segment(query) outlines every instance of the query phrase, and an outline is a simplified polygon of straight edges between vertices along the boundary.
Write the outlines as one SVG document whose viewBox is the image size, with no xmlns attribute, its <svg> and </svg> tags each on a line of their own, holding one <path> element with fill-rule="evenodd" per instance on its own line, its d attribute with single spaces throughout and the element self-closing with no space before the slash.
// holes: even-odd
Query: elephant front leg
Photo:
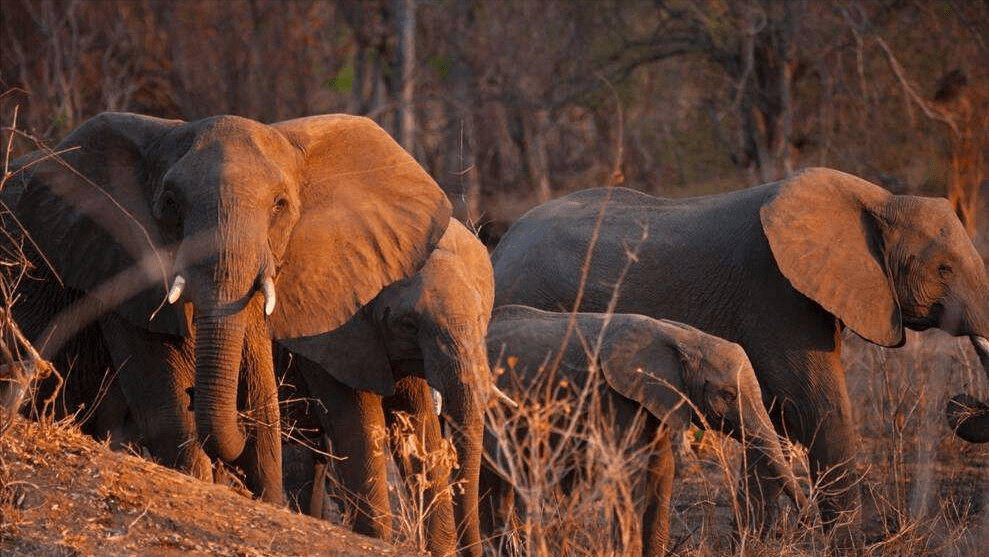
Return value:
<svg viewBox="0 0 989 557">
<path fill-rule="evenodd" d="M 240 373 L 240 384 L 242 402 L 239 407 L 246 409 L 244 421 L 248 435 L 243 452 L 233 463 L 246 471 L 247 487 L 264 501 L 279 505 L 285 504 L 282 486 L 282 462 L 280 416 L 274 370 L 272 347 L 267 326 L 262 316 L 264 299 L 257 293 L 246 308 L 248 315 Z"/>
<path fill-rule="evenodd" d="M 194 370 L 194 349 L 192 340 L 149 332 L 133 326 L 120 317 L 110 314 L 101 319 L 100 326 L 118 374 L 119 390 L 107 394 L 122 393 L 131 417 L 135 420 L 142 441 L 154 458 L 166 465 L 206 481 L 213 481 L 212 464 L 198 443 L 188 391 L 193 384 Z"/>
<path fill-rule="evenodd" d="M 837 547 L 854 548 L 861 544 L 860 516 L 862 503 L 859 487 L 861 476 L 856 469 L 859 442 L 845 382 L 844 371 L 836 358 L 825 365 L 821 364 L 806 375 L 812 379 L 806 381 L 801 389 L 792 389 L 794 396 L 784 398 L 782 409 L 782 424 L 777 424 L 777 429 L 807 447 L 809 472 L 824 531 L 833 539 Z M 747 518 L 751 529 L 761 534 L 775 521 L 777 501 L 783 486 L 778 474 L 771 472 L 764 454 L 752 447 L 746 450 L 747 480 L 746 488 L 741 494 L 743 518 Z"/>
<path fill-rule="evenodd" d="M 389 427 L 394 428 L 397 420 L 394 412 L 403 412 L 407 414 L 414 435 L 409 439 L 399 439 L 393 446 L 393 454 L 413 501 L 426 520 L 425 543 L 426 549 L 434 556 L 452 555 L 456 548 L 456 535 L 450 486 L 450 466 L 453 455 L 446 453 L 438 418 L 434 412 L 432 396 L 427 382 L 419 377 L 407 376 L 396 382 L 396 394 L 383 400 Z M 425 478 L 426 486 L 417 485 L 413 478 Z M 416 446 L 406 445 L 406 440 Z"/>
<path fill-rule="evenodd" d="M 392 519 L 388 494 L 386 447 L 387 435 L 381 397 L 370 392 L 354 390 L 336 380 L 320 366 L 303 358 L 296 360 L 309 392 L 320 402 L 317 412 L 332 450 L 333 467 L 346 494 L 344 500 L 340 502 L 345 509 L 354 513 L 354 531 L 389 541 L 392 535 Z"/>
<path fill-rule="evenodd" d="M 648 478 L 644 487 L 646 507 L 643 514 L 642 531 L 642 557 L 660 557 L 665 555 L 669 539 L 669 531 L 670 503 L 675 472 L 675 463 L 668 431 L 662 431 L 653 442 L 649 463 Z"/>
</svg>

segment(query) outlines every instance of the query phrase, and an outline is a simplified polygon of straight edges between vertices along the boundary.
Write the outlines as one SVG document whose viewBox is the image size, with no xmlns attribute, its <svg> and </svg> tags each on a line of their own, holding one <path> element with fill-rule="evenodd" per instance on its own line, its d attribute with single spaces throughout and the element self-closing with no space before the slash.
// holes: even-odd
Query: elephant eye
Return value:
<svg viewBox="0 0 989 557">
<path fill-rule="evenodd" d="M 725 401 L 730 403 L 734 401 L 737 397 L 737 392 L 735 388 L 731 387 L 732 388 L 727 388 L 723 391 L 722 395 Z"/>
<path fill-rule="evenodd" d="M 947 278 L 951 276 L 953 272 L 952 268 L 948 263 L 943 263 L 938 266 L 938 272 L 941 278 Z"/>
<path fill-rule="evenodd" d="M 177 212 L 178 208 L 178 204 L 174 196 L 171 192 L 167 192 L 163 194 L 162 203 L 162 207 L 164 211 L 171 212 Z"/>
<path fill-rule="evenodd" d="M 272 214 L 276 214 L 280 213 L 285 210 L 288 206 L 288 199 L 284 196 L 279 195 L 274 201 L 271 210 Z"/>
<path fill-rule="evenodd" d="M 413 318 L 409 316 L 407 316 L 400 320 L 400 325 L 403 330 L 414 333 L 418 330 L 418 326 Z"/>
</svg>

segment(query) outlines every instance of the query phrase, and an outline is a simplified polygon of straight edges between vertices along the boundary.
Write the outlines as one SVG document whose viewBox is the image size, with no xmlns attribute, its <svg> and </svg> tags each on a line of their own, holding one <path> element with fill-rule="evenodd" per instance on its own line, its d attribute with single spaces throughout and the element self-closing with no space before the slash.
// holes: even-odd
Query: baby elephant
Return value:
<svg viewBox="0 0 989 557">
<path fill-rule="evenodd" d="M 613 314 L 607 324 L 605 314 L 578 313 L 549 389 L 543 369 L 551 366 L 561 349 L 572 314 L 546 312 L 525 306 L 511 305 L 496 308 L 488 329 L 487 342 L 491 365 L 507 369 L 498 377 L 498 386 L 519 402 L 537 393 L 552 393 L 560 386 L 580 392 L 587 380 L 592 351 L 605 325 L 597 361 L 601 380 L 599 390 L 601 412 L 623 432 L 630 428 L 642 408 L 645 422 L 630 450 L 648 449 L 650 457 L 648 478 L 637 478 L 636 491 L 643 506 L 635 511 L 642 517 L 642 552 L 647 556 L 664 555 L 669 529 L 669 506 L 674 470 L 669 434 L 683 431 L 692 420 L 700 425 L 702 416 L 710 426 L 754 446 L 785 485 L 787 495 L 802 510 L 807 502 L 785 456 L 761 399 L 761 392 L 749 360 L 740 346 L 680 323 L 631 314 Z M 497 515 L 508 513 L 515 496 L 488 464 L 482 475 L 482 493 L 488 493 L 481 506 L 486 529 L 493 530 Z M 512 449 L 492 447 L 496 443 L 489 431 L 486 445 L 495 463 L 505 457 L 497 452 Z M 547 404 L 539 394 L 533 403 Z M 587 423 L 579 415 L 577 423 Z"/>
</svg>

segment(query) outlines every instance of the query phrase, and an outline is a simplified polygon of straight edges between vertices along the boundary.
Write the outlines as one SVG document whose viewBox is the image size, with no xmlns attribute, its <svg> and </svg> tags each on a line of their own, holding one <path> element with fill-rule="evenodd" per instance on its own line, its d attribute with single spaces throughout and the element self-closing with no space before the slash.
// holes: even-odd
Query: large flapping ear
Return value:
<svg viewBox="0 0 989 557">
<path fill-rule="evenodd" d="M 151 192 L 148 178 L 149 166 L 144 154 L 148 147 L 183 122 L 126 113 L 103 113 L 76 127 L 51 153 L 35 152 L 22 158 L 21 173 L 13 179 L 23 181 L 13 212 L 65 286 L 89 293 L 139 327 L 174 334 L 186 333 L 185 320 L 179 307 L 165 307 L 151 320 L 152 316 L 167 294 L 166 285 L 172 264 L 170 255 L 162 247 L 162 241 L 151 211 Z"/>
<path fill-rule="evenodd" d="M 301 212 L 281 262 L 277 287 L 278 303 L 270 319 L 274 338 L 288 338 L 318 334 L 340 326 L 387 285 L 412 275 L 422 266 L 446 229 L 451 213 L 450 203 L 436 183 L 385 131 L 367 118 L 342 115 L 323 115 L 277 123 L 273 126 L 301 150 L 304 158 L 299 176 Z"/>
<path fill-rule="evenodd" d="M 368 320 L 364 312 L 360 311 L 343 325 L 330 332 L 312 336 L 284 339 L 277 342 L 292 351 L 318 364 L 336 379 L 354 389 L 371 391 L 383 396 L 389 396 L 395 393 L 394 379 L 384 345 L 378 332 Z"/>
<path fill-rule="evenodd" d="M 690 425 L 691 409 L 684 397 L 689 397 L 688 387 L 683 381 L 684 364 L 678 346 L 664 337 L 657 338 L 638 327 L 609 328 L 604 341 L 600 360 L 605 379 L 614 390 L 623 396 L 637 402 L 674 431 L 681 431 Z"/>
<path fill-rule="evenodd" d="M 882 251 L 882 242 L 874 210 L 886 203 L 891 194 L 882 188 L 854 176 L 830 169 L 816 168 L 805 170 L 782 182 L 775 198 L 761 208 L 760 215 L 764 231 L 781 272 L 797 290 L 843 321 L 845 325 L 869 341 L 885 346 L 900 346 L 905 339 L 900 309 Z"/>
</svg>

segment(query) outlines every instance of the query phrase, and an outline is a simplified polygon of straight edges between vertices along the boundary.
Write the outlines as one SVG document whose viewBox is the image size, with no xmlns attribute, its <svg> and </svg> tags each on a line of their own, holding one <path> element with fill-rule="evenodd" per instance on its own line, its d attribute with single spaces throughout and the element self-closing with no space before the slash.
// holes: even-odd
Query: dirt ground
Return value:
<svg viewBox="0 0 989 557">
<path fill-rule="evenodd" d="M 0 489 L 0 549 L 5 557 L 162 556 L 218 556 L 241 557 L 318 555 L 353 557 L 413 555 L 374 539 L 360 536 L 332 524 L 249 499 L 230 487 L 205 483 L 132 455 L 114 451 L 69 427 L 37 425 L 17 418 L 0 440 L 2 485 Z"/>
</svg>

